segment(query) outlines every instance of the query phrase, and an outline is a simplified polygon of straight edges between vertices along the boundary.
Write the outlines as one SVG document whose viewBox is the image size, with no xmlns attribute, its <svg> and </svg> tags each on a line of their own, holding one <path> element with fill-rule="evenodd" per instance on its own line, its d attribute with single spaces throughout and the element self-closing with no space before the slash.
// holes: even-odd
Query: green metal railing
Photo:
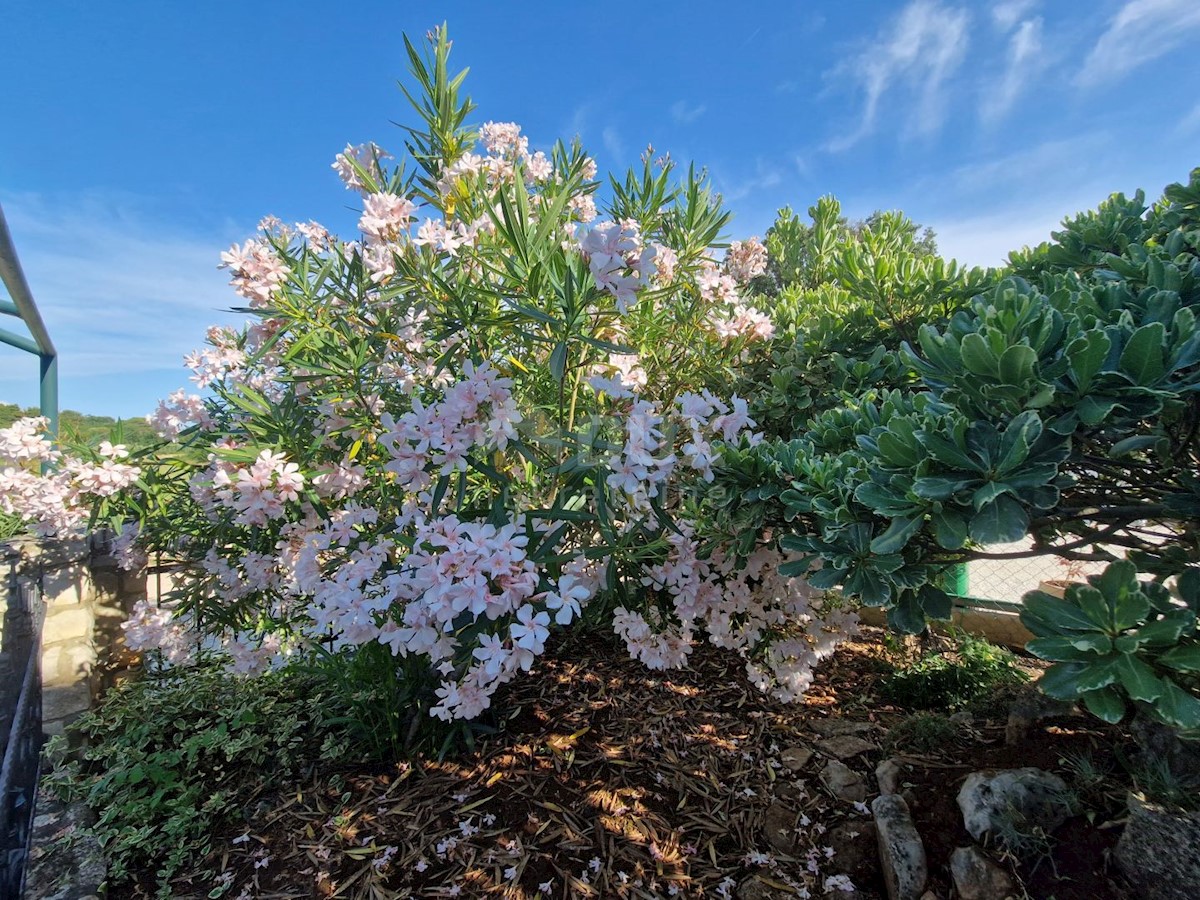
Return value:
<svg viewBox="0 0 1200 900">
<path fill-rule="evenodd" d="M 0 313 L 22 319 L 31 337 L 0 329 L 0 342 L 35 355 L 40 360 L 39 383 L 39 405 L 41 414 L 49 420 L 49 431 L 54 438 L 58 435 L 58 361 L 57 354 L 34 300 L 20 265 L 3 212 L 0 206 L 0 279 L 7 289 L 12 301 L 0 300 Z"/>
</svg>

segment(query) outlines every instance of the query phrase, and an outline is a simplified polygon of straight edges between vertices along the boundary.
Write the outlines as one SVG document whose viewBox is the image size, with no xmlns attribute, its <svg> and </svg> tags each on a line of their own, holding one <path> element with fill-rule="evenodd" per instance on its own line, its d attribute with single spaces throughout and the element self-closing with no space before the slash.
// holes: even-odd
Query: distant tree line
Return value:
<svg viewBox="0 0 1200 900">
<path fill-rule="evenodd" d="M 64 410 L 59 413 L 60 434 L 68 443 L 82 443 L 93 447 L 105 440 L 117 439 L 132 449 L 150 445 L 159 440 L 147 422 L 141 418 L 119 420 L 108 416 L 92 415 L 70 410 Z M 36 416 L 40 413 L 36 407 L 22 408 L 16 404 L 0 403 L 0 428 L 6 428 L 19 418 L 26 416 Z"/>
</svg>

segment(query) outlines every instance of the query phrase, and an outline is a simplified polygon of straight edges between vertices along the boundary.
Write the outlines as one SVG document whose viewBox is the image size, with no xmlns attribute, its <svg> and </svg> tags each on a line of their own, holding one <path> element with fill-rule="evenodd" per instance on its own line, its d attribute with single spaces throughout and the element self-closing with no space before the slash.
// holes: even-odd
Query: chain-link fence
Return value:
<svg viewBox="0 0 1200 900">
<path fill-rule="evenodd" d="M 973 560 L 968 564 L 967 593 L 971 597 L 1007 603 L 1019 603 L 1026 592 L 1038 589 L 1041 583 L 1059 581 L 1081 581 L 1088 575 L 1094 574 L 1104 569 L 1104 563 L 1072 563 L 1052 554 L 1041 554 L 1034 556 L 1011 558 L 989 558 Z M 986 552 L 990 554 L 1011 554 L 1027 552 L 1032 548 L 1032 541 L 1028 539 L 1020 542 L 987 546 Z"/>
</svg>

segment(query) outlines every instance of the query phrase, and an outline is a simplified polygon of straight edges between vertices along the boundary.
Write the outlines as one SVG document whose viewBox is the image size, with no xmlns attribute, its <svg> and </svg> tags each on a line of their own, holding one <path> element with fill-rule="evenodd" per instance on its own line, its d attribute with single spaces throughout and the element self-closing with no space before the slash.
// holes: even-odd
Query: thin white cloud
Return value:
<svg viewBox="0 0 1200 900">
<path fill-rule="evenodd" d="M 182 355 L 204 343 L 205 329 L 212 324 L 237 322 L 240 318 L 223 311 L 242 302 L 227 285 L 228 276 L 217 269 L 220 251 L 232 242 L 223 234 L 202 237 L 164 230 L 128 198 L 99 197 L 58 199 L 28 194 L 5 197 L 4 210 L 23 269 L 59 356 L 61 382 L 118 375 L 136 378 L 141 373 L 178 367 L 180 384 L 186 383 L 186 372 L 181 366 Z M 15 352 L 0 354 L 0 382 L 29 378 L 28 355 Z"/>
<path fill-rule="evenodd" d="M 683 100 L 679 100 L 672 105 L 671 110 L 672 119 L 678 124 L 683 125 L 688 125 L 693 123 L 701 117 L 706 110 L 706 106 L 702 104 L 690 106 Z"/>
<path fill-rule="evenodd" d="M 1042 43 L 1042 19 L 1038 17 L 1022 21 L 1009 38 L 1005 71 L 997 83 L 985 85 L 985 96 L 980 108 L 980 114 L 983 122 L 996 123 L 1008 113 L 1022 93 L 1046 67 L 1048 61 Z"/>
<path fill-rule="evenodd" d="M 590 118 L 590 108 L 588 104 L 584 104 L 575 108 L 568 123 L 563 131 L 566 136 L 583 138 L 587 130 Z"/>
<path fill-rule="evenodd" d="M 864 99 L 857 128 L 826 143 L 826 149 L 833 153 L 848 149 L 873 131 L 881 102 L 892 91 L 911 93 L 915 108 L 912 116 L 913 130 L 919 134 L 931 134 L 940 127 L 944 116 L 943 90 L 948 79 L 963 62 L 967 50 L 969 15 L 965 9 L 944 6 L 935 0 L 914 0 L 860 52 L 845 60 L 826 75 L 832 80 L 848 80 L 861 90 Z"/>
<path fill-rule="evenodd" d="M 1197 102 L 1187 114 L 1181 119 L 1176 128 L 1177 135 L 1188 135 L 1200 129 L 1200 102 Z"/>
<path fill-rule="evenodd" d="M 754 174 L 735 180 L 727 182 L 718 178 L 718 184 L 721 188 L 722 197 L 727 204 L 732 204 L 758 191 L 778 186 L 783 180 L 783 173 L 778 166 L 760 160 L 756 161 Z"/>
<path fill-rule="evenodd" d="M 1200 29 L 1200 3 L 1195 0 L 1131 0 L 1121 7 L 1091 50 L 1076 78 L 1076 84 L 1085 87 L 1092 87 L 1120 79 L 1136 68 L 1174 50 L 1189 40 L 1192 32 Z"/>
<path fill-rule="evenodd" d="M 1082 191 L 1068 199 L 1044 200 L 1010 207 L 1006 210 L 985 215 L 943 219 L 934 217 L 921 222 L 934 229 L 940 255 L 968 266 L 999 266 L 1005 264 L 1010 252 L 1025 246 L 1035 246 L 1050 239 L 1052 231 L 1059 230 L 1063 219 L 1076 211 L 1093 207 L 1108 194 L 1100 190 L 1092 192 Z"/>
<path fill-rule="evenodd" d="M 1003 0 L 991 7 L 991 16 L 994 24 L 1001 32 L 1007 32 L 1023 19 L 1029 11 L 1037 5 L 1036 0 Z"/>
<path fill-rule="evenodd" d="M 1102 168 L 1113 142 L 1108 132 L 1092 131 L 1066 138 L 1047 140 L 1005 155 L 981 159 L 926 177 L 916 184 L 916 193 L 921 196 L 932 192 L 944 197 L 979 198 L 990 201 L 1017 190 L 1027 193 L 1037 192 L 1063 181 L 1063 172 L 1069 172 L 1075 181 L 1090 174 L 1093 169 Z"/>
<path fill-rule="evenodd" d="M 618 131 L 615 127 L 610 125 L 605 127 L 602 132 L 602 142 L 605 149 L 610 157 L 610 161 L 615 164 L 623 162 L 625 158 L 623 142 Z"/>
<path fill-rule="evenodd" d="M 740 46 L 740 48 L 744 48 L 754 41 L 762 31 L 762 27 L 760 25 L 744 40 Z"/>
</svg>

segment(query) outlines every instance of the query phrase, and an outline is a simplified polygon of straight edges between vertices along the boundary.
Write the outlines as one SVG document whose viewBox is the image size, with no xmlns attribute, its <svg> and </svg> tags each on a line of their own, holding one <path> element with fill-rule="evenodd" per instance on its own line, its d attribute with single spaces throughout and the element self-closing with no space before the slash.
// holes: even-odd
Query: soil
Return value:
<svg viewBox="0 0 1200 900">
<path fill-rule="evenodd" d="M 172 897 L 282 898 L 503 897 L 749 897 L 824 896 L 829 877 L 848 876 L 858 891 L 830 897 L 885 898 L 869 810 L 832 795 L 820 781 L 831 734 L 854 732 L 871 746 L 843 761 L 864 776 L 873 798 L 876 764 L 891 755 L 904 762 L 902 788 L 928 852 L 931 891 L 944 900 L 953 896 L 947 861 L 954 848 L 970 844 L 955 798 L 965 776 L 978 769 L 1035 766 L 1060 774 L 1081 796 L 1080 813 L 1022 858 L 997 846 L 989 849 L 1014 875 L 1027 897 L 1039 900 L 1106 900 L 1128 896 L 1106 862 L 1120 832 L 1118 818 L 1126 785 L 1119 761 L 1131 743 L 1126 733 L 1078 713 L 1055 714 L 1036 723 L 1016 744 L 1004 740 L 1009 707 L 1028 687 L 988 697 L 949 739 L 922 753 L 897 745 L 897 726 L 915 712 L 879 701 L 878 682 L 898 660 L 880 632 L 868 628 L 862 639 L 845 644 L 819 672 L 803 704 L 787 707 L 751 686 L 737 657 L 705 646 L 695 649 L 689 670 L 651 673 L 604 640 L 560 645 L 541 659 L 532 675 L 508 686 L 495 705 L 510 712 L 495 738 L 453 758 L 327 769 L 249 810 L 245 823 L 214 838 L 214 852 L 173 885 Z M 798 772 L 779 762 L 784 750 L 800 747 L 815 751 Z M 145 872 L 132 893 L 109 896 L 153 896 L 153 873 Z M 1092 769 L 1107 773 L 1102 780 L 1084 777 Z"/>
</svg>

